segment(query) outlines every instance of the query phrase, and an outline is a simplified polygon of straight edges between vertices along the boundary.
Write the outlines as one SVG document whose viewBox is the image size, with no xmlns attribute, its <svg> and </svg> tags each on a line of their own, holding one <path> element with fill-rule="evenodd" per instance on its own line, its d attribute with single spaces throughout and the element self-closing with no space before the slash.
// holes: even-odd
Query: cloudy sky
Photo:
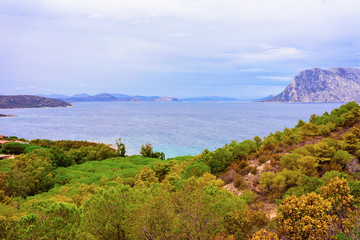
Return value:
<svg viewBox="0 0 360 240">
<path fill-rule="evenodd" d="M 54 93 L 71 95 L 85 92 L 92 94 L 107 92 L 131 94 L 183 97 L 216 95 L 246 99 L 257 98 L 279 93 L 289 84 L 294 76 L 301 70 L 315 67 L 328 68 L 333 66 L 360 67 L 360 4 L 358 0 L 150 0 L 0 0 L 0 94 L 49 94 Z"/>
</svg>

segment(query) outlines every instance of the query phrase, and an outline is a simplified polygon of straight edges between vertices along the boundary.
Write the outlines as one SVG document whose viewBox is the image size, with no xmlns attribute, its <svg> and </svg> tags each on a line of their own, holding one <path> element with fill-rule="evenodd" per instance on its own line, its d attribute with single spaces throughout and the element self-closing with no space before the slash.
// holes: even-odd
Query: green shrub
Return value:
<svg viewBox="0 0 360 240">
<path fill-rule="evenodd" d="M 27 144 L 23 144 L 15 142 L 8 142 L 10 143 L 5 143 L 2 149 L 6 152 L 10 154 L 14 154 L 17 155 L 23 153 L 24 149 L 28 146 Z"/>
<path fill-rule="evenodd" d="M 41 147 L 34 145 L 30 144 L 26 146 L 23 152 L 23 153 L 27 154 L 25 153 L 29 153 L 32 152 L 37 149 L 41 149 Z"/>
<path fill-rule="evenodd" d="M 204 173 L 209 172 L 209 173 L 211 172 L 211 168 L 204 162 L 200 160 L 197 160 L 189 165 L 185 170 L 183 176 L 185 179 L 189 178 L 193 176 L 195 177 L 199 177 L 203 176 Z"/>
</svg>

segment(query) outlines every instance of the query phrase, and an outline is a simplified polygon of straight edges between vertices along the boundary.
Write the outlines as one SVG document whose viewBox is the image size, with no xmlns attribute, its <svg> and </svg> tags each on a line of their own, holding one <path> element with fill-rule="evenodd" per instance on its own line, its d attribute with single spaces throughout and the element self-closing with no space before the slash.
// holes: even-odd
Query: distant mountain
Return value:
<svg viewBox="0 0 360 240">
<path fill-rule="evenodd" d="M 89 97 L 90 95 L 86 93 L 82 93 L 80 94 L 76 94 L 70 97 L 74 98 Z"/>
<path fill-rule="evenodd" d="M 54 94 L 48 96 L 57 96 L 56 98 L 62 100 L 72 102 L 105 102 L 126 101 L 181 101 L 180 99 L 172 97 L 147 96 L 132 96 L 123 94 L 115 93 L 103 93 L 91 96 L 91 95 L 84 93 L 80 94 L 76 94 L 70 97 L 69 96 Z M 43 96 L 47 96 L 48 95 L 41 95 Z"/>
<path fill-rule="evenodd" d="M 173 97 L 146 96 L 135 95 L 135 96 L 117 93 L 103 93 L 95 95 L 91 95 L 84 93 L 80 94 L 76 94 L 72 96 L 67 96 L 58 94 L 44 95 L 40 96 L 55 96 L 54 98 L 66 101 L 73 102 L 103 102 L 126 101 L 238 101 L 239 99 L 227 97 L 211 96 L 197 97 L 187 98 L 181 99 Z"/>
<path fill-rule="evenodd" d="M 333 67 L 327 70 L 315 68 L 302 71 L 295 77 L 290 85 L 280 94 L 270 99 L 264 100 L 266 102 L 346 102 L 353 101 L 360 102 L 360 69 L 350 68 Z"/>
<path fill-rule="evenodd" d="M 117 98 L 132 98 L 130 97 L 132 96 L 123 94 L 115 93 L 110 93 L 111 95 Z"/>
<path fill-rule="evenodd" d="M 270 95 L 268 96 L 263 98 L 252 100 L 255 101 L 264 101 L 270 99 L 274 97 L 274 95 Z"/>
<path fill-rule="evenodd" d="M 61 100 L 31 95 L 23 95 L 7 96 L 3 95 L 1 96 L 0 97 L 0 109 L 21 108 L 32 108 L 53 107 L 67 107 L 72 105 L 62 100 Z"/>
<path fill-rule="evenodd" d="M 181 99 L 184 101 L 237 101 L 238 99 L 226 97 L 212 96 L 205 96 L 203 97 L 197 97 L 187 98 Z"/>
<path fill-rule="evenodd" d="M 109 94 L 103 93 L 105 94 L 98 94 L 93 96 L 77 97 L 71 97 L 64 99 L 64 100 L 72 102 L 83 102 L 96 101 L 107 102 L 112 101 L 116 101 L 119 99 Z"/>
</svg>

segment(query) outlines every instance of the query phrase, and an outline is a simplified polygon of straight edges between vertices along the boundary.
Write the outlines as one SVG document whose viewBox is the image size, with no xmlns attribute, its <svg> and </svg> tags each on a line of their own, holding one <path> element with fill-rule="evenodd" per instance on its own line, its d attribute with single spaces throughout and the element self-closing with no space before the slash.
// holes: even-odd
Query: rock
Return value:
<svg viewBox="0 0 360 240">
<path fill-rule="evenodd" d="M 302 71 L 295 77 L 290 85 L 280 94 L 270 99 L 263 100 L 263 102 L 348 102 L 353 101 L 360 102 L 360 69 L 334 67 L 327 70 L 316 68 Z"/>
</svg>

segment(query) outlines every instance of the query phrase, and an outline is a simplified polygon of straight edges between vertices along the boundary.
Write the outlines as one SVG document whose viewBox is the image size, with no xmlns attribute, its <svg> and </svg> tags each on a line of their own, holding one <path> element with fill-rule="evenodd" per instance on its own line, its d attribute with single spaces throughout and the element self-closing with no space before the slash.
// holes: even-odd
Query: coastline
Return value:
<svg viewBox="0 0 360 240">
<path fill-rule="evenodd" d="M 0 117 L 17 117 L 17 115 L 11 114 L 8 115 L 4 114 L 0 114 Z"/>
<path fill-rule="evenodd" d="M 73 104 L 69 105 L 71 106 L 62 106 L 46 107 L 18 107 L 8 108 L 4 108 L 0 107 L 0 110 L 11 109 L 27 109 L 42 108 L 69 108 L 73 107 Z M 3 113 L 2 115 L 4 115 Z M 16 116 L 15 114 L 14 116 Z"/>
</svg>

